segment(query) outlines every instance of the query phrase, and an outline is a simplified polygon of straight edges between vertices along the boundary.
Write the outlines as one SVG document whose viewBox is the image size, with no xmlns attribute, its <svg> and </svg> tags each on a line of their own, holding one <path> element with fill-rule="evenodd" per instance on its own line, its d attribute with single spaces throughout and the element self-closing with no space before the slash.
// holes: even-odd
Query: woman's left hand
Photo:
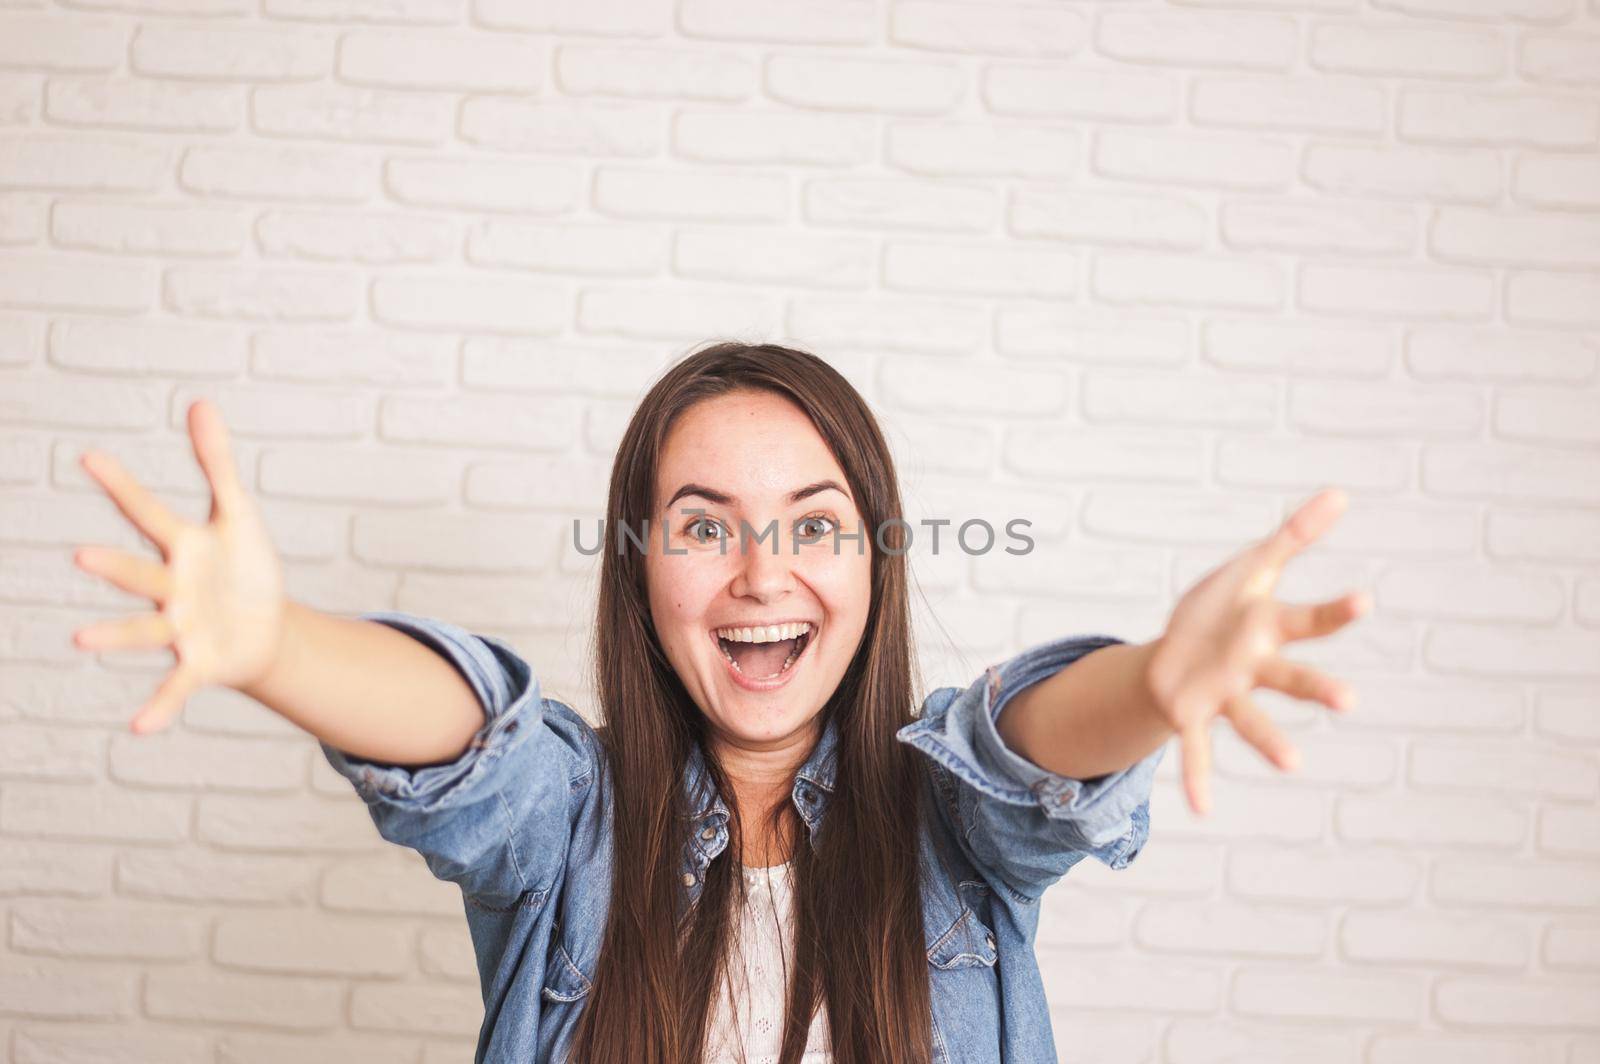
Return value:
<svg viewBox="0 0 1600 1064">
<path fill-rule="evenodd" d="M 1286 772 L 1299 765 L 1299 752 L 1249 696 L 1256 687 L 1270 688 L 1303 699 L 1319 701 L 1336 710 L 1349 710 L 1356 702 L 1353 688 L 1311 667 L 1281 658 L 1278 650 L 1289 641 L 1317 638 L 1336 632 L 1372 608 L 1370 595 L 1355 591 L 1321 604 L 1293 605 L 1277 602 L 1271 597 L 1285 563 L 1328 531 L 1348 503 L 1344 491 L 1328 488 L 1304 503 L 1272 534 L 1211 571 L 1180 599 L 1150 658 L 1149 677 L 1156 704 L 1179 737 L 1184 788 L 1191 806 L 1201 816 L 1210 811 L 1210 723 L 1216 716 L 1226 717 L 1239 735 Z"/>
</svg>

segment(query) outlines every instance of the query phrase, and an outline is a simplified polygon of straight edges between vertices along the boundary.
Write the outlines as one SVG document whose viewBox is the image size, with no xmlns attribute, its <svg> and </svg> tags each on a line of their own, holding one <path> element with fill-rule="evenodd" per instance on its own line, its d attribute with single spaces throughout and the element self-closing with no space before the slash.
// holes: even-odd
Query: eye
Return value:
<svg viewBox="0 0 1600 1064">
<path fill-rule="evenodd" d="M 710 536 L 704 530 L 696 531 L 697 527 L 703 525 L 725 530 L 720 522 L 709 520 L 704 515 L 699 515 L 686 524 L 683 531 L 698 542 L 705 543 L 714 541 L 714 537 Z"/>
<path fill-rule="evenodd" d="M 802 518 L 797 524 L 797 529 L 801 529 L 818 524 L 827 524 L 829 528 L 811 535 L 800 533 L 799 538 L 805 543 L 816 542 L 838 525 L 833 518 L 824 514 L 813 514 Z"/>
</svg>

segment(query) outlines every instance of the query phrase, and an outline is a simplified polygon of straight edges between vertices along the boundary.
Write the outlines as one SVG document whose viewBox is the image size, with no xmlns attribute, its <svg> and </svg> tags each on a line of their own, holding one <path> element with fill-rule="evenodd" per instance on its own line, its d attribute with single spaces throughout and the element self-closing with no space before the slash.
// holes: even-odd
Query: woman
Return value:
<svg viewBox="0 0 1600 1064">
<path fill-rule="evenodd" d="M 159 613 L 86 627 L 75 638 L 84 649 L 173 646 L 177 665 L 132 724 L 140 733 L 162 727 L 203 683 L 235 686 L 317 736 L 330 763 L 355 784 L 385 839 L 414 848 L 463 891 L 486 1007 L 477 1060 L 648 1064 L 747 1059 L 751 1064 L 1048 1061 L 1057 1059 L 1033 944 L 1041 893 L 1086 855 L 1120 869 L 1147 839 L 1149 787 L 1169 736 L 1180 736 L 1185 790 L 1197 812 L 1207 807 L 1208 725 L 1220 714 L 1279 768 L 1292 768 L 1296 752 L 1247 696 L 1258 685 L 1345 708 L 1347 687 L 1276 654 L 1284 642 L 1336 632 L 1366 608 L 1359 594 L 1315 606 L 1282 606 L 1269 596 L 1282 565 L 1333 523 L 1343 496 L 1322 492 L 1272 535 L 1216 569 L 1181 599 L 1161 639 L 1138 647 L 1108 636 L 1069 636 L 1026 650 L 962 689 L 935 690 L 913 717 L 913 661 L 899 489 L 884 438 L 863 399 L 820 358 L 781 346 L 714 345 L 674 365 L 641 401 L 613 460 L 602 555 L 594 672 L 605 725 L 596 730 L 565 704 L 541 696 L 536 674 L 505 643 L 440 622 L 387 611 L 343 621 L 285 601 L 278 560 L 234 468 L 221 418 L 203 401 L 188 412 L 195 453 L 214 491 L 213 514 L 204 528 L 175 519 L 103 453 L 85 454 L 85 467 L 163 554 L 164 564 L 98 548 L 78 551 L 79 565 L 159 604 Z"/>
</svg>

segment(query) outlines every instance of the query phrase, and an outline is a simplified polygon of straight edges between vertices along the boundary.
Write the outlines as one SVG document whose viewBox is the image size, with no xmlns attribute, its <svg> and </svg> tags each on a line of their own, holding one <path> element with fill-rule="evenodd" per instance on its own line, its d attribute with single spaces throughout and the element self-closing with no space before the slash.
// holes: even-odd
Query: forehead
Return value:
<svg viewBox="0 0 1600 1064">
<path fill-rule="evenodd" d="M 771 393 L 739 391 L 701 401 L 680 416 L 669 433 L 658 464 L 656 498 L 658 505 L 683 483 L 692 481 L 735 496 L 743 503 L 780 497 L 817 480 L 831 477 L 843 484 L 846 478 L 827 445 L 807 415 L 789 399 Z"/>
</svg>

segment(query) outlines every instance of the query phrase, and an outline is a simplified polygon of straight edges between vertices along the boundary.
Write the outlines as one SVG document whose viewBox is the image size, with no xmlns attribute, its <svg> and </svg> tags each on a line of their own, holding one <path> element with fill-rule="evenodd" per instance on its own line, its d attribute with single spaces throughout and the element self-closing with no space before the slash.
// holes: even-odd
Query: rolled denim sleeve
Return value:
<svg viewBox="0 0 1600 1064">
<path fill-rule="evenodd" d="M 468 682 L 485 712 L 485 721 L 464 752 L 451 762 L 412 768 L 361 758 L 324 742 L 318 743 L 330 765 L 355 786 L 383 839 L 417 850 L 438 878 L 458 883 L 467 896 L 503 904 L 530 890 L 545 889 L 559 872 L 566 846 L 571 795 L 591 780 L 598 749 L 591 726 L 569 706 L 541 696 L 538 680 L 528 663 L 502 641 L 468 632 L 455 624 L 394 611 L 362 613 L 360 619 L 385 624 L 414 638 L 449 660 Z"/>
<path fill-rule="evenodd" d="M 994 667 L 964 690 L 948 686 L 929 694 L 918 721 L 901 729 L 896 737 L 923 752 L 953 783 L 953 801 L 942 806 L 954 820 L 952 827 L 978 866 L 1022 899 L 1034 899 L 1087 855 L 1113 869 L 1123 868 L 1137 856 L 1148 837 L 1150 797 L 1155 769 L 1166 749 L 1162 747 L 1122 770 L 1086 779 L 1063 776 L 1036 765 L 1006 745 L 997 731 L 998 716 L 1015 693 L 1056 673 L 1092 651 L 1126 642 L 1110 635 L 1069 636 L 1036 646 Z"/>
</svg>

